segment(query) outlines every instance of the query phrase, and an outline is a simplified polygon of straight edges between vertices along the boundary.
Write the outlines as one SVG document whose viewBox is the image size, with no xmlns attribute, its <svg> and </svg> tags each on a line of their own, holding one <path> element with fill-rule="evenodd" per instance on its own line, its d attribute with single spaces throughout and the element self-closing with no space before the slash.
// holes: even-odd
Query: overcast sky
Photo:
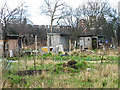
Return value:
<svg viewBox="0 0 120 90">
<path fill-rule="evenodd" d="M 20 2 L 26 2 L 27 7 L 28 5 L 27 10 L 29 15 L 30 14 L 31 15 L 27 17 L 34 23 L 32 24 L 39 25 L 50 25 L 50 18 L 48 16 L 42 15 L 41 16 L 40 10 L 40 6 L 43 5 L 43 0 L 7 0 L 10 6 L 8 7 L 13 8 L 18 5 L 19 5 Z M 74 8 L 78 7 L 80 5 L 86 1 L 89 1 L 87 0 L 64 0 L 62 1 Z M 117 8 L 118 7 L 118 3 L 120 0 L 107 0 L 110 4 L 112 7 Z M 1 0 L 0 4 L 0 8 L 2 5 L 2 0 Z M 92 0 L 88 0 L 90 1 Z"/>
</svg>

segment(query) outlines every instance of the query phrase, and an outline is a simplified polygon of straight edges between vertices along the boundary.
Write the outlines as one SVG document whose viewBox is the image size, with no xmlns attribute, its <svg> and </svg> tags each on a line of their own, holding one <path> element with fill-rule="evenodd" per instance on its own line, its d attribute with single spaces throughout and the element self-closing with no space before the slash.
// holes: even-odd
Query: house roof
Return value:
<svg viewBox="0 0 120 90">
<path fill-rule="evenodd" d="M 71 34 L 59 34 L 62 36 L 71 36 Z"/>
<path fill-rule="evenodd" d="M 106 38 L 106 36 L 102 35 L 82 35 L 78 37 L 90 37 L 97 36 L 99 38 L 103 38 L 101 37 Z"/>
<path fill-rule="evenodd" d="M 78 37 L 89 37 L 96 36 L 98 35 L 81 35 Z"/>
<path fill-rule="evenodd" d="M 62 33 L 47 33 L 47 35 L 60 35 Z"/>
<path fill-rule="evenodd" d="M 98 35 L 99 38 L 103 37 L 106 38 L 106 36 L 102 35 Z"/>
<path fill-rule="evenodd" d="M 11 34 L 7 34 L 7 38 L 10 39 L 18 39 L 19 37 L 19 35 Z"/>
<path fill-rule="evenodd" d="M 47 35 L 57 35 L 66 36 L 70 36 L 72 34 L 68 34 L 58 33 L 47 33 Z"/>
</svg>

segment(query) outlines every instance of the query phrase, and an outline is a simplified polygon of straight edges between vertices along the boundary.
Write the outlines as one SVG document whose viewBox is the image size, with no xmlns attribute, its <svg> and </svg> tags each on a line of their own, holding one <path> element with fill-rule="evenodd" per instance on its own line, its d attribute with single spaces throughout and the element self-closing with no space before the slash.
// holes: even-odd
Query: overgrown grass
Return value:
<svg viewBox="0 0 120 90">
<path fill-rule="evenodd" d="M 36 69 L 39 70 L 44 69 L 42 70 L 49 69 L 49 71 L 43 71 L 42 74 L 29 75 L 21 76 L 16 75 L 16 74 L 19 70 L 21 71 L 26 70 L 26 63 L 27 65 L 27 69 L 30 70 L 34 70 L 34 66 L 33 55 L 32 55 L 25 57 L 19 58 L 18 62 L 16 62 L 12 63 L 12 65 L 11 70 L 8 70 L 4 76 L 6 81 L 4 88 L 14 87 L 21 88 L 25 87 L 26 88 L 50 88 L 85 88 L 118 88 L 118 66 L 117 61 L 119 57 L 117 57 L 105 55 L 104 56 L 103 58 L 105 62 L 101 63 L 89 63 L 92 61 L 100 61 L 101 59 L 100 55 L 94 54 L 90 54 L 82 53 L 84 54 L 75 53 L 70 56 L 62 56 L 61 58 L 61 53 L 55 55 L 51 53 L 47 53 L 49 54 L 38 55 L 38 60 L 36 60 Z M 68 66 L 68 61 L 70 61 L 70 60 L 74 61 L 74 59 L 77 63 L 75 65 L 76 69 Z M 41 66 L 41 62 L 43 60 L 42 64 Z M 95 52 L 97 52 L 96 49 Z M 111 61 L 113 62 L 108 62 Z"/>
<path fill-rule="evenodd" d="M 63 63 L 52 64 L 45 65 L 44 68 L 47 67 L 48 69 L 50 68 L 52 69 L 51 70 L 47 72 L 48 71 L 41 73 L 43 74 L 38 74 L 31 76 L 19 76 L 15 74 L 18 71 L 14 71 L 10 73 L 7 73 L 7 77 L 5 86 L 3 87 L 16 87 L 21 88 L 26 87 L 33 88 L 37 87 L 38 88 L 49 88 L 47 87 L 56 88 L 80 88 L 84 87 L 101 88 L 117 88 L 118 86 L 118 70 L 117 63 L 110 64 L 112 63 L 94 64 L 90 63 L 87 67 L 86 65 L 87 68 L 92 68 L 89 71 L 84 68 L 80 68 L 83 67 L 85 67 L 84 64 L 86 62 L 82 61 L 83 62 L 76 61 L 79 63 L 77 64 L 80 69 L 76 70 L 72 68 L 66 67 L 64 68 L 62 67 Z M 69 70 L 72 72 L 62 72 L 65 70 Z M 16 67 L 16 64 L 14 64 L 14 67 Z M 37 69 L 41 69 L 41 65 L 40 67 Z M 54 69 L 56 69 L 55 73 L 54 71 L 53 73 Z M 35 68 L 31 68 L 32 70 Z M 52 67 L 53 67 L 55 68 L 51 68 Z M 8 78 L 9 76 L 9 80 Z"/>
<path fill-rule="evenodd" d="M 71 59 L 79 60 L 92 61 L 100 61 L 101 59 L 101 55 L 97 54 L 99 55 L 95 54 L 97 55 L 87 54 L 75 54 L 77 53 L 70 55 L 72 56 L 66 55 L 68 56 L 62 56 L 61 58 L 61 54 L 54 55 L 50 53 L 46 54 L 44 54 L 38 57 L 41 57 L 38 59 L 43 59 L 41 58 L 45 59 L 49 59 L 57 61 L 55 60 L 64 61 Z M 103 56 L 103 60 L 116 61 L 120 58 L 118 57 L 112 56 L 104 55 Z"/>
</svg>

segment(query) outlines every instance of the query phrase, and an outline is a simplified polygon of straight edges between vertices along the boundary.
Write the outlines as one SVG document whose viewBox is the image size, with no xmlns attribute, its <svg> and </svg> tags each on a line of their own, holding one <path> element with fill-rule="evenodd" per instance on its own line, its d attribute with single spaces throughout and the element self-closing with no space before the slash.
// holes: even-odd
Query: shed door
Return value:
<svg viewBox="0 0 120 90">
<path fill-rule="evenodd" d="M 92 38 L 92 49 L 97 49 L 97 38 Z"/>
<path fill-rule="evenodd" d="M 80 38 L 80 49 L 82 49 L 83 51 L 84 47 L 84 38 Z"/>
</svg>

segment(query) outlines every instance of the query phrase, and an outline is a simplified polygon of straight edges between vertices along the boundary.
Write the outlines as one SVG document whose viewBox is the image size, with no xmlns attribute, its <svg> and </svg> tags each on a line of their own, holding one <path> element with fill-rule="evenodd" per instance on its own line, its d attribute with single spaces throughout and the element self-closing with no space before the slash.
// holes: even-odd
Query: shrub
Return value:
<svg viewBox="0 0 120 90">
<path fill-rule="evenodd" d="M 63 52 L 58 52 L 59 55 L 63 54 L 61 53 Z"/>
<path fill-rule="evenodd" d="M 75 61 L 75 58 L 71 58 L 71 61 Z"/>
<path fill-rule="evenodd" d="M 75 69 L 72 68 L 71 72 L 73 73 L 78 72 L 78 71 L 79 70 Z"/>
<path fill-rule="evenodd" d="M 64 68 L 60 66 L 58 66 L 57 69 L 60 70 L 64 70 Z"/>
<path fill-rule="evenodd" d="M 16 84 L 20 83 L 21 77 L 17 75 L 18 76 L 14 76 L 14 74 L 11 78 L 13 79 L 10 81 L 14 84 Z"/>
<path fill-rule="evenodd" d="M 61 60 L 61 57 L 56 57 L 56 60 Z"/>
<path fill-rule="evenodd" d="M 76 67 L 79 69 L 84 69 L 89 67 L 87 62 L 83 61 L 79 62 L 77 62 Z"/>
<path fill-rule="evenodd" d="M 60 66 L 64 63 L 59 63 L 57 64 L 56 65 L 56 66 Z"/>
<path fill-rule="evenodd" d="M 43 59 L 46 59 L 47 55 L 45 54 L 42 55 Z"/>
<path fill-rule="evenodd" d="M 98 50 L 96 49 L 92 50 L 96 52 Z"/>
<path fill-rule="evenodd" d="M 53 54 L 51 53 L 47 53 L 47 56 L 51 56 Z"/>
<path fill-rule="evenodd" d="M 34 70 L 34 67 L 31 67 L 28 69 L 33 70 Z"/>
</svg>

